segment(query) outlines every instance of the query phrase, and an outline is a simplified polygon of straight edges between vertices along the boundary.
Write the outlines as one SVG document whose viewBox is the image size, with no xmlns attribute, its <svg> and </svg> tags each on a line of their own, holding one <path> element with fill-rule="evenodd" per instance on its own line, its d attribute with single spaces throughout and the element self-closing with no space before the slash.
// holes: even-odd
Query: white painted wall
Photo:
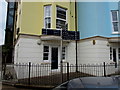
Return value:
<svg viewBox="0 0 120 90">
<path fill-rule="evenodd" d="M 102 64 L 103 64 L 104 61 L 106 64 L 112 65 L 112 66 L 110 66 L 106 67 L 106 74 L 110 74 L 115 73 L 118 69 L 119 68 L 115 68 L 114 63 L 113 65 L 111 64 L 109 64 L 114 62 L 111 60 L 110 59 L 110 46 L 108 46 L 108 42 L 107 39 L 93 38 L 92 39 L 88 39 L 80 41 L 78 44 L 79 44 L 78 47 L 78 60 L 79 64 L 87 64 L 85 65 L 91 64 L 89 65 L 96 64 L 94 65 L 99 64 L 97 65 Z M 100 74 L 97 75 L 103 75 L 103 68 L 99 69 L 101 68 L 96 68 L 96 69 L 95 71 L 94 67 L 90 67 L 92 68 L 88 68 L 85 70 L 83 70 L 83 72 L 88 73 L 90 74 L 92 71 L 93 75 L 96 73 L 96 72 Z M 96 44 L 94 46 L 93 44 L 93 40 L 95 40 Z"/>
<path fill-rule="evenodd" d="M 43 63 L 41 64 L 47 63 L 45 62 L 43 60 L 43 45 L 49 45 L 50 47 L 55 46 L 57 46 L 59 50 L 59 64 L 60 62 L 60 42 L 51 41 L 43 42 L 39 45 L 37 44 L 40 39 L 39 37 L 32 37 L 32 36 L 27 38 L 27 36 L 25 37 L 19 37 L 19 39 L 15 46 L 14 59 L 14 63 L 27 63 L 29 62 L 37 64 L 37 63 L 39 64 Z M 106 39 L 92 38 L 93 39 L 89 39 L 83 40 L 78 42 L 78 65 L 81 64 L 99 64 L 104 62 L 109 63 L 112 61 L 110 59 L 109 61 L 110 53 L 110 46 L 108 46 L 108 41 Z M 66 50 L 66 59 L 64 60 L 65 66 L 67 61 L 70 64 L 76 65 L 76 52 L 75 41 L 70 41 L 72 42 L 62 45 L 67 47 Z M 15 69 L 17 73 L 17 77 L 19 78 L 28 77 L 28 67 L 19 67 L 21 68 L 15 67 Z M 81 71 L 85 73 L 93 74 L 100 73 L 97 75 L 103 75 L 103 69 L 101 70 L 97 69 L 93 69 L 95 68 L 93 67 L 89 68 L 84 68 L 84 70 L 83 70 L 80 68 L 79 67 L 79 71 Z M 54 72 L 60 72 L 60 70 L 57 70 L 52 71 L 51 68 L 50 67 L 45 70 L 46 69 L 41 69 L 40 72 L 43 75 L 47 75 L 51 74 L 51 71 Z M 110 70 L 106 73 L 108 73 L 110 74 L 115 72 L 116 70 L 113 65 L 113 67 L 111 68 L 106 68 Z M 31 75 L 31 77 L 35 77 L 36 70 L 36 68 L 33 68 L 33 72 L 32 72 L 34 75 Z M 76 68 L 75 65 L 74 67 L 71 72 L 75 72 Z M 51 65 L 51 61 L 49 60 L 48 60 L 47 64 Z M 93 40 L 97 41 L 95 45 L 93 45 Z M 37 77 L 39 75 L 37 74 L 36 74 Z M 67 71 L 62 71 L 65 72 Z M 46 71 L 47 70 L 49 71 Z M 22 73 L 23 72 L 25 73 Z"/>
<path fill-rule="evenodd" d="M 89 64 L 87 63 L 91 64 L 98 63 L 103 63 L 104 62 L 108 63 L 111 61 L 109 60 L 110 50 L 109 52 L 110 48 L 111 47 L 107 46 L 108 41 L 106 40 L 99 40 L 92 39 L 88 40 L 81 41 L 77 44 L 79 44 L 78 47 L 78 56 L 79 64 Z M 96 44 L 94 46 L 93 44 L 93 40 L 95 40 Z"/>
<path fill-rule="evenodd" d="M 74 64 L 75 66 L 76 62 L 76 52 L 75 41 L 73 41 L 69 43 L 67 49 L 66 56 L 67 54 L 66 58 L 67 56 L 66 61 L 69 62 L 69 64 Z"/>
<path fill-rule="evenodd" d="M 60 42 L 56 41 L 44 41 L 40 44 L 42 45 L 39 45 L 37 44 L 40 39 L 39 37 L 31 36 L 27 36 L 21 35 L 23 36 L 20 36 L 15 46 L 14 55 L 14 61 L 15 65 L 17 63 L 22 63 L 20 64 L 24 63 L 28 64 L 29 62 L 37 64 L 37 63 L 40 64 L 41 64 L 41 63 L 45 65 L 45 63 L 46 63 L 50 64 L 51 62 L 51 60 L 46 61 L 48 62 L 44 61 L 43 60 L 43 45 L 49 45 L 51 51 L 51 47 L 53 46 L 57 46 L 59 51 L 58 54 L 59 54 L 58 59 L 59 65 L 60 63 Z M 68 63 L 73 64 L 77 63 L 75 62 L 76 58 L 75 60 L 76 56 L 75 43 L 74 41 L 70 42 L 69 44 L 67 43 L 63 43 L 63 46 L 66 46 L 66 59 L 64 60 L 65 65 L 66 64 L 65 62 L 70 62 Z M 15 68 L 17 75 L 18 78 L 20 79 L 24 77 L 24 78 L 28 78 L 28 67 L 24 66 L 20 67 L 16 66 Z M 46 70 L 50 70 L 48 71 L 43 70 L 45 69 L 41 69 L 41 71 L 39 71 L 43 74 L 41 75 L 49 75 L 51 72 L 51 67 L 50 67 Z M 36 73 L 36 69 L 34 68 L 33 67 L 33 72 L 31 73 Z M 31 77 L 35 77 L 37 75 L 33 76 L 35 75 L 31 75 Z M 59 69 L 56 71 L 60 72 L 60 66 Z M 52 70 L 53 73 L 56 70 Z M 50 56 L 51 58 L 51 53 Z"/>
<path fill-rule="evenodd" d="M 25 36 L 20 36 L 15 46 L 14 55 L 14 64 L 19 63 L 21 63 L 21 64 L 22 65 L 23 62 L 23 64 L 27 65 L 29 62 L 37 64 L 41 64 L 41 63 L 43 60 L 43 46 L 42 44 L 40 45 L 37 44 L 40 39 L 39 37 L 31 36 L 26 37 L 28 36 L 23 37 Z M 14 67 L 16 71 L 17 77 L 18 78 L 20 79 L 24 77 L 24 78 L 28 78 L 28 66 L 22 66 L 20 68 L 20 66 L 16 66 Z M 36 71 L 35 67 L 32 71 L 34 71 L 31 73 L 35 73 Z M 31 77 L 33 76 L 32 74 Z"/>
<path fill-rule="evenodd" d="M 42 45 L 38 45 L 37 42 L 41 39 L 37 38 L 28 38 L 20 37 L 16 45 L 15 46 L 14 61 L 14 63 L 26 63 L 30 62 L 35 63 L 40 63 L 41 62 L 43 58 L 42 59 L 43 52 L 42 54 L 43 48 L 43 46 Z"/>
</svg>

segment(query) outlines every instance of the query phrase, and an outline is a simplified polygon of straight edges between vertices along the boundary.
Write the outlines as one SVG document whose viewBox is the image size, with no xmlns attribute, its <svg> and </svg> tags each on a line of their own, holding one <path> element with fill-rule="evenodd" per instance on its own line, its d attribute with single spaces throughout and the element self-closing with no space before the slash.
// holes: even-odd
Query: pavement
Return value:
<svg viewBox="0 0 120 90">
<path fill-rule="evenodd" d="M 10 81 L 2 81 L 2 90 L 9 90 L 7 89 L 12 90 L 33 90 L 44 89 L 50 90 L 55 87 L 52 86 L 47 86 L 43 85 L 45 86 L 33 85 L 28 85 L 22 84 L 14 83 Z"/>
<path fill-rule="evenodd" d="M 13 86 L 7 85 L 2 85 L 2 86 L 1 90 L 34 90 L 32 89 L 22 88 L 18 88 Z"/>
</svg>

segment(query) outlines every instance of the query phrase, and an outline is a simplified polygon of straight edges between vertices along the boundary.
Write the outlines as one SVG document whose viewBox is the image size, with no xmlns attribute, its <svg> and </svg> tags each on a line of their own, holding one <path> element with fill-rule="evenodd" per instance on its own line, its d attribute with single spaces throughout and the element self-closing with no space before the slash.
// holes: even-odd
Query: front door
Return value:
<svg viewBox="0 0 120 90">
<path fill-rule="evenodd" d="M 117 55 L 116 57 L 117 53 L 116 55 L 116 50 L 117 49 L 113 48 L 113 61 L 116 62 L 117 62 Z"/>
<path fill-rule="evenodd" d="M 58 47 L 52 47 L 51 50 L 51 69 L 58 69 Z"/>
<path fill-rule="evenodd" d="M 117 57 L 117 52 L 116 48 L 113 48 L 113 60 L 115 63 L 115 67 L 117 67 L 117 60 L 118 62 Z"/>
</svg>

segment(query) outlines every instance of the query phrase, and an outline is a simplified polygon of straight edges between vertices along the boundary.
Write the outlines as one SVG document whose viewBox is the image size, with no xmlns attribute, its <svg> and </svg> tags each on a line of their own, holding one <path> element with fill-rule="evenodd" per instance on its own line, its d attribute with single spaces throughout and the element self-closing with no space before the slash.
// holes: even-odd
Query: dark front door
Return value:
<svg viewBox="0 0 120 90">
<path fill-rule="evenodd" d="M 51 69 L 58 69 L 58 47 L 52 47 L 51 56 Z"/>
<path fill-rule="evenodd" d="M 116 49 L 114 47 L 113 52 L 113 60 L 115 63 L 115 67 L 117 67 L 117 55 L 116 57 L 117 53 L 116 55 Z"/>
<path fill-rule="evenodd" d="M 116 49 L 113 49 L 113 60 L 115 63 L 117 58 L 116 57 Z"/>
</svg>

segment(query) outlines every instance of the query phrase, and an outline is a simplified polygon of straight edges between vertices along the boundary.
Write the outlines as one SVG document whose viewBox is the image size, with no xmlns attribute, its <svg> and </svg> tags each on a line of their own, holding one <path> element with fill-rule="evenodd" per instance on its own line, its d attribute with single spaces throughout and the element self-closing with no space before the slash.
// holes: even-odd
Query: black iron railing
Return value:
<svg viewBox="0 0 120 90">
<path fill-rule="evenodd" d="M 79 36 L 79 31 L 72 31 L 62 30 L 62 39 L 67 40 L 79 40 L 80 36 L 79 38 L 80 34 Z M 42 29 L 42 34 L 45 35 L 50 35 L 61 36 L 61 30 L 47 29 Z"/>
<path fill-rule="evenodd" d="M 62 68 L 63 69 L 61 73 L 61 65 L 58 65 L 58 69 L 51 69 L 51 64 L 35 64 L 28 62 L 30 63 L 21 63 L 12 65 L 14 68 L 15 69 L 18 82 L 16 83 L 23 84 L 33 85 L 48 86 L 55 86 L 60 84 L 71 79 L 81 77 L 86 77 L 103 76 L 109 76 L 115 74 L 120 74 L 119 71 L 119 69 L 115 67 L 115 64 L 106 64 L 105 62 L 101 64 L 83 64 L 77 65 L 77 67 L 78 71 L 76 73 L 76 65 L 71 64 L 67 63 L 63 63 Z M 118 65 L 117 65 L 118 67 L 120 66 Z"/>
</svg>

